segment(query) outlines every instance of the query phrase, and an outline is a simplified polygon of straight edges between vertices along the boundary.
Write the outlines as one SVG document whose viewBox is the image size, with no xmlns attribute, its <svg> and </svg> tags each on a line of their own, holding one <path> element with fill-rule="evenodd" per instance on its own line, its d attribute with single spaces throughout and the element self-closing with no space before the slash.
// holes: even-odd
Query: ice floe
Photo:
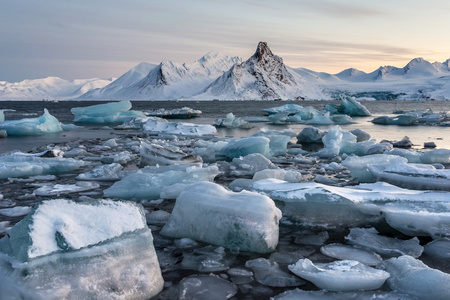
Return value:
<svg viewBox="0 0 450 300">
<path fill-rule="evenodd" d="M 394 256 L 409 255 L 417 258 L 423 253 L 423 247 L 419 243 L 419 241 L 416 237 L 408 240 L 403 240 L 395 238 L 379 235 L 377 230 L 373 228 L 352 228 L 346 238 L 346 239 L 350 244 L 362 247 L 373 251 L 379 254 L 389 256 Z"/>
<path fill-rule="evenodd" d="M 383 261 L 381 257 L 377 254 L 371 251 L 347 245 L 339 244 L 328 244 L 320 248 L 321 253 L 328 256 L 338 259 L 345 260 L 355 260 L 366 265 L 371 266 L 376 266 Z"/>
<path fill-rule="evenodd" d="M 330 263 L 320 263 L 314 264 L 308 259 L 300 259 L 296 264 L 288 266 L 289 270 L 300 277 L 310 281 L 320 288 L 329 291 L 345 291 L 368 290 L 374 290 L 380 288 L 389 277 L 389 273 L 385 271 L 372 268 L 354 260 L 347 260 L 337 261 Z"/>
</svg>

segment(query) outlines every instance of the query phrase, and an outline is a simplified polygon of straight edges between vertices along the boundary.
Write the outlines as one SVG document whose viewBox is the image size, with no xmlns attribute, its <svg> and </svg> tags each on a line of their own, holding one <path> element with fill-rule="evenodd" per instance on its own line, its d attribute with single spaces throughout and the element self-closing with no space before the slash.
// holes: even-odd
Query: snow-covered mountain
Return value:
<svg viewBox="0 0 450 300">
<path fill-rule="evenodd" d="M 412 100 L 435 99 L 450 99 L 450 58 L 443 63 L 438 62 L 431 63 L 422 58 L 415 58 L 403 67 L 382 66 L 370 73 L 350 68 L 336 74 L 332 74 L 301 68 L 294 69 L 285 65 L 281 57 L 274 55 L 265 42 L 260 42 L 255 53 L 247 60 L 215 53 L 209 53 L 193 63 L 180 64 L 169 61 L 162 62 L 158 65 L 142 62 L 115 80 L 85 79 L 69 81 L 56 77 L 50 77 L 13 83 L 0 80 L 0 100 L 39 100 L 44 99 L 117 100 L 121 99 L 138 100 L 165 100 L 184 99 L 207 100 L 218 99 L 237 100 L 252 99 L 257 100 L 280 99 L 330 99 L 338 94 L 342 94 L 369 99 L 408 99 Z"/>
<path fill-rule="evenodd" d="M 431 63 L 421 58 L 414 58 L 402 68 L 391 66 L 382 66 L 370 73 L 366 73 L 355 69 L 347 69 L 335 75 L 341 81 L 327 81 L 322 86 L 330 93 L 343 93 L 358 97 L 377 99 L 398 99 L 421 100 L 431 99 L 444 100 L 450 100 L 450 59 L 441 64 L 440 62 Z"/>
<path fill-rule="evenodd" d="M 114 79 L 105 80 L 96 78 L 90 79 L 79 79 L 70 81 L 56 77 L 49 77 L 41 79 L 27 80 L 13 83 L 4 81 L 0 81 L 0 100 L 38 100 L 47 99 L 56 100 L 72 99 L 80 96 L 93 89 L 101 88 L 111 83 Z"/>
<path fill-rule="evenodd" d="M 265 42 L 260 42 L 254 55 L 244 62 L 236 64 L 229 70 L 212 83 L 200 94 L 193 97 L 195 99 L 233 99 L 252 100 L 295 99 L 303 99 L 307 98 L 312 99 L 322 98 L 323 96 L 319 88 L 311 83 L 307 84 L 305 80 L 291 69 L 285 66 L 281 57 L 274 55 Z"/>
<path fill-rule="evenodd" d="M 235 64 L 241 61 L 238 57 L 232 57 L 210 52 L 195 62 L 188 64 L 179 64 L 169 61 L 165 61 L 145 72 L 140 72 L 141 76 L 135 76 L 132 81 L 128 79 L 131 77 L 128 73 L 136 74 L 135 68 L 126 73 L 118 79 L 102 89 L 96 90 L 81 96 L 79 99 L 121 99 L 144 100 L 159 100 L 184 98 L 188 98 L 198 93 Z M 120 80 L 124 76 L 127 80 Z"/>
</svg>

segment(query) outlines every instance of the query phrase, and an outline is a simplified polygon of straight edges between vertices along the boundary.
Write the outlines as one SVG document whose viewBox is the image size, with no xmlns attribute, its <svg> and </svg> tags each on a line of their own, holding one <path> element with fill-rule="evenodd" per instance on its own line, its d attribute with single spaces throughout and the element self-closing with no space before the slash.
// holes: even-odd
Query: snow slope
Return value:
<svg viewBox="0 0 450 300">
<path fill-rule="evenodd" d="M 79 79 L 70 81 L 56 77 L 48 77 L 43 79 L 25 80 L 20 82 L 12 83 L 4 81 L 0 81 L 0 100 L 28 100 L 59 99 L 57 100 L 71 99 L 75 98 L 91 90 L 103 87 L 112 82 L 114 79 L 105 80 L 96 78 L 90 79 Z"/>
<path fill-rule="evenodd" d="M 227 56 L 217 53 L 210 52 L 195 62 L 188 64 L 179 64 L 169 61 L 162 62 L 157 66 L 149 71 L 146 75 L 141 78 L 137 78 L 132 81 L 117 82 L 120 78 L 104 88 L 88 94 L 83 95 L 78 99 L 119 99 L 142 100 L 163 100 L 170 99 L 187 98 L 201 91 L 205 87 L 230 68 L 236 63 L 240 62 L 240 58 Z"/>
</svg>

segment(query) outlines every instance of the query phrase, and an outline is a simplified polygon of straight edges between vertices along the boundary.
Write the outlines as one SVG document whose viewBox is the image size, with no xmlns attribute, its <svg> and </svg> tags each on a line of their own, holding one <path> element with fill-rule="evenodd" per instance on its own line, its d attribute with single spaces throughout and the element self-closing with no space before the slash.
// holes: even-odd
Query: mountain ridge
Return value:
<svg viewBox="0 0 450 300">
<path fill-rule="evenodd" d="M 450 58 L 443 62 L 430 62 L 420 57 L 414 58 L 403 67 L 382 66 L 369 73 L 353 68 L 349 68 L 335 74 L 314 71 L 304 68 L 292 68 L 285 65 L 282 58 L 273 53 L 266 42 L 259 42 L 253 55 L 244 61 L 240 58 L 225 55 L 215 52 L 209 52 L 194 62 L 181 64 L 170 61 L 164 61 L 159 64 L 141 62 L 116 79 L 82 79 L 69 81 L 58 77 L 49 77 L 12 83 L 0 80 L 0 100 L 76 99 L 81 100 L 117 100 L 121 99 L 136 100 L 210 100 L 214 99 L 231 100 L 316 99 L 332 99 L 334 95 L 343 93 L 351 96 L 378 99 L 375 94 L 397 95 L 395 99 L 450 99 Z"/>
</svg>

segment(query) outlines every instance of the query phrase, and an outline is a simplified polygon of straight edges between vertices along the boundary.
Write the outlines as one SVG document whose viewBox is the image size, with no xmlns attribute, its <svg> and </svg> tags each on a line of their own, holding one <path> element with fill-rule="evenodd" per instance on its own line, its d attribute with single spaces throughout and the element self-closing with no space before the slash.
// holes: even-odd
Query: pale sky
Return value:
<svg viewBox="0 0 450 300">
<path fill-rule="evenodd" d="M 224 1 L 212 0 L 88 0 L 0 0 L 0 81 L 16 81 L 54 76 L 66 79 L 85 78 L 110 78 L 119 76 L 140 62 L 159 63 L 167 59 L 179 63 L 195 61 L 208 52 L 213 51 L 246 59 L 253 54 L 259 41 L 266 41 L 274 53 L 282 57 L 287 66 L 303 67 L 317 71 L 335 73 L 351 67 L 370 72 L 382 65 L 402 67 L 415 57 L 422 57 L 427 60 L 443 62 L 450 57 L 450 1 L 400 0 L 231 0 Z"/>
</svg>

